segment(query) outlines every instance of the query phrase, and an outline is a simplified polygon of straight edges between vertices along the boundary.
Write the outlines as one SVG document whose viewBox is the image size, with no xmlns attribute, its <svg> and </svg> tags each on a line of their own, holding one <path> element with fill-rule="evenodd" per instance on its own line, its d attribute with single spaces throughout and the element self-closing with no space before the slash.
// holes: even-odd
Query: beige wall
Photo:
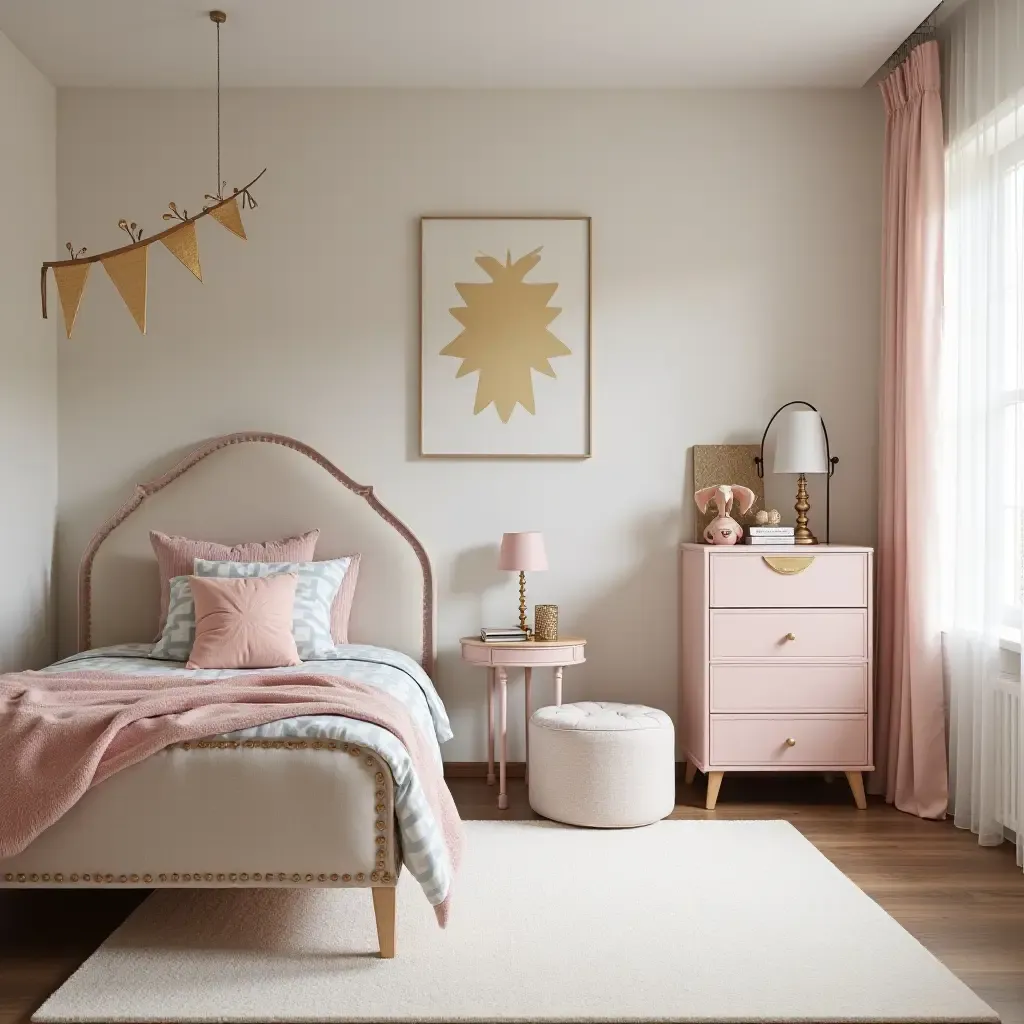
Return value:
<svg viewBox="0 0 1024 1024">
<path fill-rule="evenodd" d="M 55 90 L 4 35 L 0 34 L 0 245 L 0 470 L 4 493 L 0 505 L 0 533 L 7 538 L 4 553 L 4 585 L 0 592 L 0 672 L 38 666 L 52 660 L 54 642 L 51 586 L 57 489 L 56 388 L 56 321 L 41 319 L 39 300 L 39 265 L 56 253 Z"/>
<path fill-rule="evenodd" d="M 676 710 L 676 544 L 693 532 L 687 449 L 695 443 L 757 440 L 769 415 L 782 402 L 801 396 L 823 409 L 841 463 L 834 487 L 834 540 L 871 543 L 874 531 L 882 116 L 875 92 L 691 93 L 395 92 L 271 90 L 230 92 L 224 96 L 225 170 L 232 185 L 268 166 L 245 244 L 212 223 L 199 226 L 205 284 L 200 285 L 164 251 L 152 254 L 149 335 L 141 338 L 111 285 L 99 271 L 86 295 L 74 343 L 60 343 L 60 616 L 65 647 L 73 638 L 75 566 L 89 534 L 153 467 L 208 435 L 251 427 L 289 433 L 315 446 L 377 492 L 421 536 L 435 564 L 439 601 L 440 685 L 458 736 L 446 749 L 448 759 L 480 759 L 484 753 L 482 676 L 458 664 L 457 637 L 515 617 L 515 581 L 494 569 L 497 541 L 504 530 L 543 529 L 552 569 L 531 577 L 529 599 L 560 604 L 563 629 L 591 637 L 588 665 L 566 674 L 568 698 L 626 698 Z M 445 212 L 590 214 L 594 220 L 593 302 L 594 458 L 584 463 L 422 461 L 417 458 L 417 217 Z M 155 231 L 168 199 L 192 209 L 214 182 L 212 94 L 75 90 L 59 94 L 60 236 L 97 249 L 118 244 L 116 220 L 128 216 Z M 518 716 L 512 734 L 512 756 L 522 756 Z"/>
</svg>

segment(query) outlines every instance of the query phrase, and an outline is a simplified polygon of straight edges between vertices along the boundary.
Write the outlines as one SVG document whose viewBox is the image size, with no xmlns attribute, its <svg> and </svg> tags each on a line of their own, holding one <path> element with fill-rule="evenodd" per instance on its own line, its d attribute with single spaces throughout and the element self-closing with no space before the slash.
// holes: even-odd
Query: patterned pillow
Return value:
<svg viewBox="0 0 1024 1024">
<path fill-rule="evenodd" d="M 194 575 L 202 577 L 236 578 L 263 577 L 285 572 L 294 573 L 298 576 L 293 615 L 293 633 L 300 659 L 307 660 L 318 657 L 334 648 L 335 644 L 331 631 L 331 612 L 335 597 L 344 580 L 350 562 L 349 558 L 315 562 L 235 562 L 206 560 L 197 558 L 194 563 Z M 179 576 L 170 581 L 167 623 L 150 656 L 156 659 L 187 661 L 195 638 L 195 608 L 188 576 Z"/>
<path fill-rule="evenodd" d="M 187 662 L 194 644 L 196 623 L 193 597 L 189 582 L 190 576 L 176 576 L 170 580 L 167 616 L 161 635 L 150 654 L 153 659 Z"/>
<path fill-rule="evenodd" d="M 336 595 L 343 582 L 350 560 L 346 557 L 327 561 L 289 562 L 239 562 L 215 561 L 196 558 L 194 565 L 194 574 L 203 577 L 235 578 L 260 577 L 285 572 L 298 574 L 293 616 L 293 632 L 300 658 L 304 660 L 317 657 L 333 649 L 335 645 L 331 631 L 331 609 Z"/>
</svg>

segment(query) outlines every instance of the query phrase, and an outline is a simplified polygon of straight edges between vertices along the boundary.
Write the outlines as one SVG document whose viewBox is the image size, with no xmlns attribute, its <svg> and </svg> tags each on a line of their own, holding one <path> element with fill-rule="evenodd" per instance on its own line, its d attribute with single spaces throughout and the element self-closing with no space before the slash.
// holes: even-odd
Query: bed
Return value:
<svg viewBox="0 0 1024 1024">
<path fill-rule="evenodd" d="M 404 861 L 435 906 L 450 887 L 452 870 L 400 742 L 377 725 L 338 716 L 301 717 L 168 748 L 100 783 L 18 855 L 0 861 L 0 887 L 364 887 L 371 888 L 381 957 L 395 956 L 395 889 Z M 159 596 L 156 563 L 148 540 L 149 529 L 225 543 L 288 536 L 319 526 L 318 560 L 359 552 L 361 559 L 349 644 L 337 646 L 315 669 L 379 687 L 407 704 L 440 759 L 439 744 L 451 736 L 448 720 L 430 679 L 434 661 L 434 595 L 430 562 L 420 541 L 374 495 L 304 443 L 271 433 L 239 433 L 209 440 L 156 479 L 140 486 L 89 541 L 79 571 L 77 654 L 50 670 L 203 675 L 178 664 L 147 659 L 157 624 Z"/>
</svg>

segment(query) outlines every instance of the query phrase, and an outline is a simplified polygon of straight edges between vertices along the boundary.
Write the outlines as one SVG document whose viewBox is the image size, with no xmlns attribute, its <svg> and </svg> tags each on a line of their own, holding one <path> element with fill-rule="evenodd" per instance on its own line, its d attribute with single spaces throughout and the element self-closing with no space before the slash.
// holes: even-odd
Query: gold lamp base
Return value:
<svg viewBox="0 0 1024 1024">
<path fill-rule="evenodd" d="M 795 507 L 797 513 L 794 542 L 799 545 L 813 545 L 818 544 L 818 540 L 808 527 L 808 521 L 807 512 L 811 509 L 806 484 L 806 477 L 803 473 L 798 476 L 798 486 Z"/>
</svg>

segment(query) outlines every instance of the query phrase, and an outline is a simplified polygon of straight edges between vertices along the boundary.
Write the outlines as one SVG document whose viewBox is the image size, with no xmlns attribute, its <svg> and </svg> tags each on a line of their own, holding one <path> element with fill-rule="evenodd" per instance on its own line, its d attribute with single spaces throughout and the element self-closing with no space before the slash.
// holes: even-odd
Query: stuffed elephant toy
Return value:
<svg viewBox="0 0 1024 1024">
<path fill-rule="evenodd" d="M 714 504 L 718 516 L 704 529 L 703 537 L 706 543 L 718 545 L 734 545 L 739 542 L 743 535 L 743 527 L 730 516 L 735 501 L 739 502 L 739 514 L 747 513 L 757 500 L 756 494 L 745 486 L 720 484 L 699 490 L 695 494 L 696 504 L 702 513 L 706 513 L 709 507 Z"/>
</svg>

